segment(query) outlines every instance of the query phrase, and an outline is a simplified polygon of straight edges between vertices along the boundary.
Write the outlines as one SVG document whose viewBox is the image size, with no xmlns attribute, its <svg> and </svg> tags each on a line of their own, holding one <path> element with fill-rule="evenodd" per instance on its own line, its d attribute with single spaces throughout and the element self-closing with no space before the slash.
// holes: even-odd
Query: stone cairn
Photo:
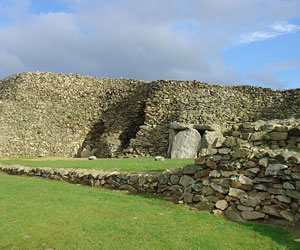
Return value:
<svg viewBox="0 0 300 250">
<path fill-rule="evenodd" d="M 0 157 L 46 155 L 65 157 L 85 157 L 94 156 L 104 158 L 122 157 L 167 156 L 168 146 L 169 124 L 175 121 L 190 124 L 199 124 L 218 123 L 224 125 L 250 121 L 280 119 L 289 118 L 293 115 L 300 117 L 300 89 L 276 90 L 251 86 L 223 86 L 196 81 L 177 81 L 161 80 L 150 82 L 128 79 L 114 79 L 85 76 L 74 74 L 65 74 L 45 72 L 24 72 L 0 79 Z M 189 131 L 190 136 L 198 133 Z M 199 132 L 201 128 L 191 127 Z"/>
</svg>

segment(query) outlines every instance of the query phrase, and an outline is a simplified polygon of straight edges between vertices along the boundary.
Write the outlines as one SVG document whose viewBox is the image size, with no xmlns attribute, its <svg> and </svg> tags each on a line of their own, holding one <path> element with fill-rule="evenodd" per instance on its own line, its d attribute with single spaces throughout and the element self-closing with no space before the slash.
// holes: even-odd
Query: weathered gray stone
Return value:
<svg viewBox="0 0 300 250">
<path fill-rule="evenodd" d="M 270 135 L 270 139 L 273 140 L 277 141 L 284 140 L 287 138 L 288 134 L 287 132 L 272 132 Z"/>
<path fill-rule="evenodd" d="M 253 168 L 256 167 L 256 163 L 253 161 L 245 161 L 247 162 L 243 163 L 243 167 L 244 165 L 245 167 L 251 169 L 249 168 Z"/>
<path fill-rule="evenodd" d="M 194 174 L 198 171 L 204 169 L 200 166 L 195 164 L 191 165 L 187 165 L 182 168 L 182 173 L 185 174 Z"/>
<path fill-rule="evenodd" d="M 188 186 L 194 183 L 195 182 L 194 179 L 189 176 L 185 175 L 183 175 L 180 179 L 180 180 L 179 184 L 183 186 Z"/>
<path fill-rule="evenodd" d="M 224 218 L 225 217 L 223 211 L 219 209 L 215 209 L 214 208 L 213 213 L 215 216 Z"/>
<path fill-rule="evenodd" d="M 267 187 L 265 185 L 261 184 L 255 184 L 254 187 L 255 189 L 263 191 L 267 191 Z"/>
<path fill-rule="evenodd" d="M 123 185 L 122 185 L 118 188 L 121 190 L 127 190 L 131 192 L 132 193 L 137 193 L 137 189 L 130 185 L 125 184 Z"/>
<path fill-rule="evenodd" d="M 274 176 L 279 175 L 281 169 L 282 170 L 287 169 L 288 167 L 288 166 L 281 164 L 268 164 L 270 165 L 266 168 L 265 173 L 266 176 Z"/>
<path fill-rule="evenodd" d="M 246 195 L 246 192 L 244 190 L 235 188 L 230 188 L 229 190 L 229 194 L 227 195 L 239 198 L 240 197 Z"/>
<path fill-rule="evenodd" d="M 81 158 L 86 158 L 90 157 L 91 153 L 90 150 L 89 150 L 85 148 L 84 148 L 81 153 Z"/>
<path fill-rule="evenodd" d="M 183 195 L 183 199 L 185 203 L 189 204 L 193 202 L 193 196 L 195 196 L 191 193 L 187 193 Z"/>
<path fill-rule="evenodd" d="M 187 124 L 181 123 L 174 121 L 176 122 L 172 122 L 169 126 L 170 129 L 177 130 L 185 130 L 190 129 L 194 126 L 191 124 Z"/>
<path fill-rule="evenodd" d="M 286 195 L 293 198 L 300 200 L 300 192 L 299 191 L 291 190 L 286 190 Z"/>
<path fill-rule="evenodd" d="M 232 156 L 235 158 L 244 158 L 248 156 L 251 152 L 249 149 L 245 148 L 240 148 L 238 149 L 233 152 L 232 151 Z"/>
<path fill-rule="evenodd" d="M 249 192 L 249 197 L 256 199 L 258 199 L 262 201 L 262 200 L 266 200 L 271 199 L 271 195 L 267 192 L 251 192 L 250 194 Z"/>
<path fill-rule="evenodd" d="M 205 163 L 207 167 L 211 168 L 212 169 L 216 169 L 217 167 L 216 163 L 213 161 L 209 159 L 205 162 Z"/>
<path fill-rule="evenodd" d="M 168 145 L 168 149 L 167 153 L 168 157 L 171 157 L 171 151 L 174 138 L 175 138 L 176 132 L 174 129 L 169 129 L 169 138 Z"/>
<path fill-rule="evenodd" d="M 250 140 L 251 141 L 260 141 L 264 138 L 262 137 L 267 133 L 263 131 L 261 132 L 256 132 L 251 135 Z"/>
<path fill-rule="evenodd" d="M 170 182 L 173 184 L 178 184 L 180 179 L 179 176 L 175 175 L 172 175 L 170 178 Z"/>
<path fill-rule="evenodd" d="M 228 206 L 228 202 L 225 200 L 220 200 L 218 201 L 217 201 L 215 206 L 217 206 L 215 207 L 223 211 L 224 210 L 226 210 Z"/>
<path fill-rule="evenodd" d="M 292 212 L 285 210 L 283 210 L 279 212 L 282 217 L 287 220 L 291 222 L 295 221 L 294 220 L 294 216 L 293 213 L 290 213 Z"/>
<path fill-rule="evenodd" d="M 236 138 L 234 137 L 230 137 L 226 138 L 226 139 L 223 144 L 224 146 L 229 148 L 237 145 Z"/>
<path fill-rule="evenodd" d="M 192 184 L 192 189 L 196 191 L 196 192 L 200 192 L 202 189 L 202 184 L 200 183 L 195 183 L 197 184 Z"/>
<path fill-rule="evenodd" d="M 247 220 L 251 220 L 262 219 L 265 217 L 265 214 L 261 212 L 254 211 L 248 212 L 250 211 L 243 211 L 241 214 L 243 219 Z"/>
<path fill-rule="evenodd" d="M 238 204 L 237 209 L 241 211 L 245 211 L 250 212 L 254 210 L 254 208 L 249 206 L 239 205 Z"/>
<path fill-rule="evenodd" d="M 292 173 L 291 176 L 294 180 L 300 180 L 300 173 Z"/>
<path fill-rule="evenodd" d="M 207 168 L 207 169 L 202 170 L 197 172 L 196 174 L 195 172 L 194 178 L 196 179 L 200 179 L 200 178 L 208 176 L 211 170 Z"/>
<path fill-rule="evenodd" d="M 242 174 L 238 177 L 240 178 L 238 179 L 241 184 L 248 185 L 253 185 L 253 181 L 249 178 L 245 176 Z"/>
<path fill-rule="evenodd" d="M 250 168 L 246 170 L 250 172 L 256 174 L 261 170 L 258 168 Z"/>
<path fill-rule="evenodd" d="M 211 188 L 220 193 L 225 194 L 229 191 L 225 188 L 213 182 L 212 181 L 210 185 L 211 187 Z"/>
<path fill-rule="evenodd" d="M 273 206 L 269 206 L 265 205 L 263 208 L 263 212 L 266 214 L 267 214 L 277 217 L 282 217 L 278 211 L 278 210 L 277 208 Z"/>
<path fill-rule="evenodd" d="M 213 211 L 214 207 L 214 204 L 213 203 L 205 202 L 200 202 L 198 203 L 193 207 L 199 210 L 202 210 L 211 211 L 209 212 Z"/>
<path fill-rule="evenodd" d="M 194 161 L 195 164 L 197 164 L 201 165 L 205 163 L 205 157 L 203 156 L 198 157 L 200 158 L 195 158 Z"/>
<path fill-rule="evenodd" d="M 211 131 L 206 131 L 203 136 L 202 141 L 202 148 L 216 148 L 221 147 L 225 139 L 220 131 L 216 131 L 210 132 Z"/>
<path fill-rule="evenodd" d="M 157 177 L 158 179 L 159 184 L 163 184 L 161 185 L 167 184 L 169 180 L 167 176 L 162 174 L 161 174 Z M 142 176 L 140 177 L 139 178 L 139 183 L 141 178 L 142 177 L 144 176 Z M 145 183 L 146 181 L 146 179 L 144 178 L 141 179 L 145 179 Z"/>
<path fill-rule="evenodd" d="M 283 195 L 278 195 L 274 197 L 281 202 L 290 203 L 291 203 L 291 198 L 287 196 Z"/>
<path fill-rule="evenodd" d="M 220 131 L 221 129 L 220 125 L 216 124 L 194 124 L 193 127 L 195 129 L 205 131 Z"/>
<path fill-rule="evenodd" d="M 171 151 L 171 158 L 175 159 L 178 158 L 194 158 L 196 157 L 201 145 L 201 136 L 199 132 L 197 130 L 193 129 L 189 129 L 181 131 L 175 135 L 172 146 Z"/>
<path fill-rule="evenodd" d="M 166 159 L 162 156 L 156 156 L 155 159 L 155 161 L 164 161 Z"/>
<path fill-rule="evenodd" d="M 210 187 L 208 186 L 203 186 L 202 188 L 202 192 L 201 193 L 206 196 L 212 195 L 216 192 Z"/>
<path fill-rule="evenodd" d="M 285 194 L 285 191 L 282 189 L 270 188 L 269 187 L 267 191 L 271 194 L 277 195 L 281 195 Z"/>
<path fill-rule="evenodd" d="M 228 207 L 225 213 L 226 217 L 227 217 L 232 220 L 238 222 L 245 222 L 245 221 L 241 216 L 241 214 L 235 207 L 231 206 L 229 207 Z"/>
<path fill-rule="evenodd" d="M 210 170 L 209 177 L 215 178 L 217 178 L 221 177 L 221 173 L 219 171 L 215 170 L 211 171 Z"/>
<path fill-rule="evenodd" d="M 263 158 L 259 160 L 259 165 L 266 168 L 268 165 L 268 158 Z"/>
<path fill-rule="evenodd" d="M 254 207 L 255 207 L 260 204 L 262 200 L 257 197 L 253 197 L 244 195 L 245 196 L 240 196 L 240 203 L 245 206 Z"/>
<path fill-rule="evenodd" d="M 226 155 L 230 153 L 231 151 L 231 149 L 229 148 L 219 148 L 218 150 L 219 154 L 223 154 Z"/>
<path fill-rule="evenodd" d="M 272 183 L 274 180 L 274 178 L 266 177 L 262 178 L 256 177 L 253 179 L 254 183 L 265 183 L 263 182 L 268 183 Z"/>
<path fill-rule="evenodd" d="M 96 160 L 97 159 L 96 156 L 90 156 L 89 155 L 88 160 Z"/>
</svg>

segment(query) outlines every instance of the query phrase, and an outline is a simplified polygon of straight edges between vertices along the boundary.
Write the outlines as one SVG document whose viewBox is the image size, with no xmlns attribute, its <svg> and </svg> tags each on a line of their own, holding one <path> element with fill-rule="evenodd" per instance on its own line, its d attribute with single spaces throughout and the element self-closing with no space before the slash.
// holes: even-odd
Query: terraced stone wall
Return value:
<svg viewBox="0 0 300 250">
<path fill-rule="evenodd" d="M 82 156 L 95 155 L 99 157 L 112 157 L 158 155 L 166 156 L 168 147 L 168 134 L 169 124 L 175 121 L 195 124 L 200 123 L 219 123 L 225 126 L 243 121 L 253 121 L 299 116 L 300 104 L 300 89 L 280 91 L 250 86 L 222 86 L 194 81 L 159 81 L 149 82 L 130 79 L 117 79 L 101 78 L 71 74 L 45 73 L 23 73 L 10 76 L 0 80 L 0 157 L 9 156 L 40 155 L 67 156 Z"/>
</svg>

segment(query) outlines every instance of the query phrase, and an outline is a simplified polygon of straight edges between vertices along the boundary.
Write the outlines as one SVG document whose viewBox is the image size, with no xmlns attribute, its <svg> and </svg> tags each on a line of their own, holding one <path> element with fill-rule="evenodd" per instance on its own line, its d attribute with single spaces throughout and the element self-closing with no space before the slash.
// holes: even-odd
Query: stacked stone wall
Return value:
<svg viewBox="0 0 300 250">
<path fill-rule="evenodd" d="M 120 157 L 124 156 L 167 155 L 169 130 L 169 124 L 175 121 L 189 123 L 219 123 L 225 126 L 243 121 L 250 121 L 288 118 L 292 116 L 299 116 L 300 104 L 300 89 L 294 89 L 281 91 L 249 86 L 222 86 L 194 81 L 160 81 L 148 82 L 129 79 L 115 79 L 101 78 L 71 74 L 45 73 L 38 72 L 17 74 L 0 80 L 0 157 L 30 155 L 79 156 L 95 155 L 99 157 Z"/>
<path fill-rule="evenodd" d="M 145 193 L 161 195 L 171 197 L 178 202 L 188 204 L 200 210 L 209 210 L 220 216 L 224 216 L 237 221 L 277 218 L 293 225 L 299 225 L 300 183 L 300 154 L 295 152 L 291 154 L 284 152 L 269 152 L 265 150 L 261 150 L 242 148 L 236 148 L 229 154 L 223 154 L 204 156 L 197 159 L 194 164 L 178 168 L 171 168 L 162 172 L 140 173 L 112 172 L 78 169 L 44 168 L 34 168 L 18 166 L 8 166 L 0 165 L 0 171 L 20 175 L 35 176 L 99 187 L 126 190 L 132 193 Z"/>
</svg>

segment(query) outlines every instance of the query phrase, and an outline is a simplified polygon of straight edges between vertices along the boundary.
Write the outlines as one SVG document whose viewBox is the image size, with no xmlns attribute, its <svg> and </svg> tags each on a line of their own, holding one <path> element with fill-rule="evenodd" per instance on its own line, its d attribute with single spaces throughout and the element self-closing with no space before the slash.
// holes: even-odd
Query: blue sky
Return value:
<svg viewBox="0 0 300 250">
<path fill-rule="evenodd" d="M 117 78 L 122 77 L 148 80 L 165 79 L 173 79 L 196 80 L 225 85 L 234 85 L 247 84 L 278 89 L 300 88 L 300 0 L 294 0 L 163 0 L 153 0 L 149 1 L 131 0 L 0 0 L 0 78 L 24 71 L 47 71 L 82 74 Z"/>
</svg>

